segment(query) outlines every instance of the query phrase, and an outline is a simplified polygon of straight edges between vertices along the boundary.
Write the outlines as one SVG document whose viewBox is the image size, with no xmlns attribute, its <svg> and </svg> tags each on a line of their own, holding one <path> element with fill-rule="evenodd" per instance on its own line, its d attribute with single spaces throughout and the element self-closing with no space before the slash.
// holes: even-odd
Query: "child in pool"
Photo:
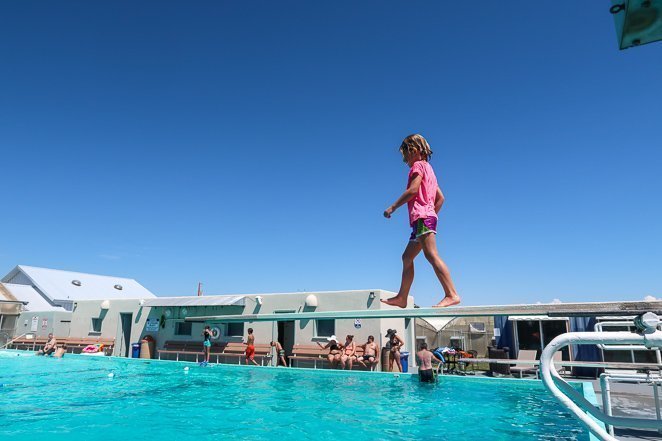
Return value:
<svg viewBox="0 0 662 441">
<path fill-rule="evenodd" d="M 437 183 L 437 179 L 429 162 L 432 152 L 428 143 L 421 134 L 414 134 L 405 138 L 399 148 L 404 160 L 410 168 L 407 189 L 395 202 L 384 211 L 384 217 L 389 218 L 401 205 L 408 204 L 409 220 L 412 231 L 409 242 L 402 256 L 403 266 L 401 285 L 398 293 L 395 297 L 381 301 L 387 304 L 403 308 L 407 307 L 407 300 L 414 277 L 414 259 L 422 250 L 426 258 L 432 266 L 445 292 L 445 297 L 434 307 L 445 307 L 460 304 L 460 297 L 456 291 L 448 268 L 438 255 L 436 243 L 436 233 L 438 214 L 444 202 L 444 197 Z"/>
</svg>

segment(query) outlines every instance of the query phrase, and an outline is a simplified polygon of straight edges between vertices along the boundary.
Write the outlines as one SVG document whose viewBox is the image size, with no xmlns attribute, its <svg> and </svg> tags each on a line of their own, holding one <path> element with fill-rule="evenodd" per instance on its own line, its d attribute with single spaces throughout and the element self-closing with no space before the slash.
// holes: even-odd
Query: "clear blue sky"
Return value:
<svg viewBox="0 0 662 441">
<path fill-rule="evenodd" d="M 200 280 L 207 294 L 275 292 L 377 288 L 398 290 L 401 269 L 400 256 L 409 235 L 405 209 L 386 221 L 381 213 L 405 188 L 407 169 L 396 151 L 402 138 L 415 131 L 426 135 L 435 153 L 432 162 L 447 198 L 440 220 L 439 246 L 466 304 L 641 299 L 646 295 L 662 296 L 662 159 L 661 104 L 662 43 L 619 52 L 608 2 L 423 2 L 374 1 L 370 2 L 35 2 L 27 0 L 0 4 L 0 146 L 2 154 L 1 274 L 20 264 L 133 277 L 159 295 L 193 295 Z M 431 269 L 421 255 L 412 292 L 421 306 L 437 302 L 443 295 Z"/>
</svg>

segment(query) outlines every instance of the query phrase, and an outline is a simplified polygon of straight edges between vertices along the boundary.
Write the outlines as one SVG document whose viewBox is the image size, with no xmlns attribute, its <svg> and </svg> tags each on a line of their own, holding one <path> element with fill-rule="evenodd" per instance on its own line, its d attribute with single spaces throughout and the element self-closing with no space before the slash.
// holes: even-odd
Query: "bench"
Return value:
<svg viewBox="0 0 662 441">
<path fill-rule="evenodd" d="M 242 360 L 245 360 L 245 353 L 247 345 L 243 343 L 233 342 L 228 342 L 222 353 L 216 355 L 217 363 L 220 357 L 226 360 L 232 358 L 237 360 L 238 364 L 242 364 Z M 270 344 L 255 344 L 255 354 L 254 358 L 257 363 L 259 358 L 259 364 L 264 365 L 266 360 L 270 359 L 272 349 Z"/>
<path fill-rule="evenodd" d="M 96 344 L 104 344 L 104 352 L 107 356 L 111 354 L 114 346 L 115 340 L 113 339 L 105 339 L 100 337 L 72 338 L 56 337 L 57 345 L 59 347 L 64 347 L 68 353 L 81 353 L 83 348 L 89 345 Z M 15 339 L 8 347 L 19 350 L 36 351 L 45 345 L 47 341 L 47 337 L 38 337 L 33 339 L 23 338 Z"/>
<path fill-rule="evenodd" d="M 69 338 L 61 340 L 58 339 L 58 346 L 66 348 L 66 352 L 80 354 L 84 348 L 90 345 L 101 344 L 103 345 L 103 350 L 104 355 L 112 355 L 113 349 L 114 349 L 115 339 L 106 339 L 99 337 L 88 337 L 84 338 Z"/>
<path fill-rule="evenodd" d="M 173 354 L 176 361 L 194 360 L 198 362 L 204 359 L 203 343 L 200 341 L 166 341 L 163 348 L 157 350 L 159 359 L 169 359 Z M 236 360 L 240 365 L 245 358 L 246 344 L 235 342 L 218 342 L 212 344 L 210 352 L 210 361 L 215 358 L 216 363 L 225 362 L 229 359 Z M 255 360 L 259 358 L 262 365 L 264 365 L 265 359 L 271 358 L 271 346 L 268 344 L 255 344 Z"/>
<path fill-rule="evenodd" d="M 288 356 L 290 367 L 300 367 L 302 362 L 306 368 L 312 365 L 316 370 L 319 363 L 323 367 L 324 363 L 329 364 L 328 358 L 329 350 L 328 348 L 324 349 L 316 345 L 309 345 L 295 344 L 292 351 L 292 355 Z M 353 360 L 353 368 L 356 367 L 362 370 L 369 369 L 363 367 L 357 360 Z M 357 358 L 363 355 L 364 351 L 362 347 L 357 347 L 355 355 Z"/>
<path fill-rule="evenodd" d="M 39 337 L 30 339 L 23 337 L 12 340 L 12 342 L 7 344 L 7 348 L 19 350 L 23 350 L 36 351 L 40 348 L 44 346 L 47 341 L 47 337 Z M 64 340 L 56 337 L 57 341 Z"/>
<path fill-rule="evenodd" d="M 175 355 L 175 361 L 185 360 L 189 360 L 195 357 L 195 361 L 199 362 L 200 358 L 204 357 L 203 344 L 201 341 L 166 341 L 162 349 L 157 349 L 158 359 L 161 360 L 164 355 L 173 354 Z M 218 354 L 222 353 L 225 345 L 224 343 L 212 343 L 210 354 Z"/>
</svg>

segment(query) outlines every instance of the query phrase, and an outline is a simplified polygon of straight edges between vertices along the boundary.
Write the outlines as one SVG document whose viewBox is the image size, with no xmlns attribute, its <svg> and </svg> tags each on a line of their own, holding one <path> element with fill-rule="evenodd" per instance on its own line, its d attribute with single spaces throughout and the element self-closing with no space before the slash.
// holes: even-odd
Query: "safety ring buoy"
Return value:
<svg viewBox="0 0 662 441">
<path fill-rule="evenodd" d="M 215 340 L 219 339 L 221 335 L 221 331 L 219 327 L 215 327 L 211 328 L 211 338 Z"/>
</svg>

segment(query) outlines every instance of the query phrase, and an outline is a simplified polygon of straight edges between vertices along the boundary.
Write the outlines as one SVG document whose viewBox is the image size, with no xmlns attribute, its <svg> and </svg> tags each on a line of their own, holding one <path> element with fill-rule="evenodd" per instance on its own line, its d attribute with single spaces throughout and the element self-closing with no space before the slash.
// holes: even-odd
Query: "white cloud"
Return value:
<svg viewBox="0 0 662 441">
<path fill-rule="evenodd" d="M 658 299 L 653 296 L 649 295 L 646 295 L 643 300 L 649 302 L 651 302 L 656 301 L 660 299 Z"/>
<path fill-rule="evenodd" d="M 555 298 L 550 302 L 553 304 L 559 304 L 563 303 L 560 299 L 556 298 Z"/>
</svg>

